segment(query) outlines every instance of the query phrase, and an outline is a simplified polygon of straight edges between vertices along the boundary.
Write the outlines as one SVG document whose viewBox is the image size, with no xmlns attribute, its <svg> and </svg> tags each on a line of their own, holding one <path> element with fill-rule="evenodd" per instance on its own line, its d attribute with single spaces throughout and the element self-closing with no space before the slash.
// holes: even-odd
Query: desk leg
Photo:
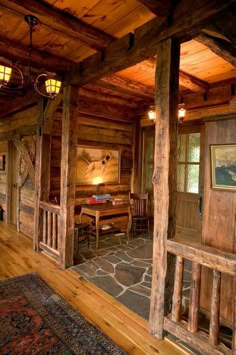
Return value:
<svg viewBox="0 0 236 355">
<path fill-rule="evenodd" d="M 99 225 L 100 213 L 96 211 L 96 216 L 95 220 L 96 228 L 96 249 L 98 248 L 99 240 Z"/>
<path fill-rule="evenodd" d="M 128 217 L 127 232 L 127 236 L 129 239 L 129 234 L 131 230 L 132 222 L 132 216 L 131 209 L 129 206 L 128 211 Z"/>
</svg>

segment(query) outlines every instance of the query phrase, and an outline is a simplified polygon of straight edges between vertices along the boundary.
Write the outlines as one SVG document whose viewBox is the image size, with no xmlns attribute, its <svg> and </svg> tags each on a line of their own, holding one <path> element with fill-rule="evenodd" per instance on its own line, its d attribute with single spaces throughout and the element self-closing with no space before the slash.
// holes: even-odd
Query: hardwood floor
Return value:
<svg viewBox="0 0 236 355">
<path fill-rule="evenodd" d="M 60 270 L 52 259 L 41 253 L 35 253 L 32 249 L 32 241 L 21 233 L 16 232 L 15 227 L 10 225 L 6 225 L 5 222 L 0 222 L 0 280 L 32 272 L 36 272 L 60 295 L 91 322 L 97 326 L 123 349 L 129 354 L 145 355 L 150 354 L 176 355 L 181 354 L 187 354 L 187 352 L 168 340 L 159 341 L 147 331 L 148 327 L 148 323 L 143 319 L 88 282 L 71 270 Z"/>
</svg>

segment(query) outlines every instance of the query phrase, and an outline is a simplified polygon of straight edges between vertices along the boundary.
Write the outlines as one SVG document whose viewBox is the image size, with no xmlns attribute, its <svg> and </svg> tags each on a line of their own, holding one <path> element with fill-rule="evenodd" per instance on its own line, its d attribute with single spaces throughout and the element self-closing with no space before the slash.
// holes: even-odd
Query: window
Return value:
<svg viewBox="0 0 236 355">
<path fill-rule="evenodd" d="M 178 156 L 177 179 L 177 191 L 184 192 L 195 193 L 199 193 L 199 178 L 200 156 L 200 133 L 192 133 L 188 134 L 180 134 L 178 137 Z"/>
</svg>

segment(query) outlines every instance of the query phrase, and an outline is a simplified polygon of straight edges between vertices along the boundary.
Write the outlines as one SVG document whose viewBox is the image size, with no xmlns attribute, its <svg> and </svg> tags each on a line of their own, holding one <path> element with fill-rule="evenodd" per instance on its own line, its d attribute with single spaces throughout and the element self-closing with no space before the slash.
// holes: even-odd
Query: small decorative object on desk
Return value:
<svg viewBox="0 0 236 355">
<path fill-rule="evenodd" d="M 114 205 L 123 205 L 124 204 L 124 200 L 116 198 L 112 201 L 113 206 Z"/>
</svg>

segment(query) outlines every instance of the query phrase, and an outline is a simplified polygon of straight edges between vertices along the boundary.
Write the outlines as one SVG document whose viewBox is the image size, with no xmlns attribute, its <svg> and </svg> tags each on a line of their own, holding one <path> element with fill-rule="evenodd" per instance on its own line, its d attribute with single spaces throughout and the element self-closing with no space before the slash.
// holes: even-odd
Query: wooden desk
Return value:
<svg viewBox="0 0 236 355">
<path fill-rule="evenodd" d="M 98 248 L 99 238 L 99 226 L 100 218 L 103 217 L 108 217 L 123 214 L 128 214 L 127 235 L 128 237 L 131 228 L 132 218 L 131 209 L 131 205 L 128 204 L 116 206 L 113 206 L 112 203 L 104 203 L 106 204 L 101 204 L 91 205 L 87 204 L 85 205 L 81 205 L 80 222 L 81 224 L 82 219 L 82 215 L 85 214 L 89 216 L 95 217 L 95 221 L 96 241 L 96 248 Z"/>
</svg>

